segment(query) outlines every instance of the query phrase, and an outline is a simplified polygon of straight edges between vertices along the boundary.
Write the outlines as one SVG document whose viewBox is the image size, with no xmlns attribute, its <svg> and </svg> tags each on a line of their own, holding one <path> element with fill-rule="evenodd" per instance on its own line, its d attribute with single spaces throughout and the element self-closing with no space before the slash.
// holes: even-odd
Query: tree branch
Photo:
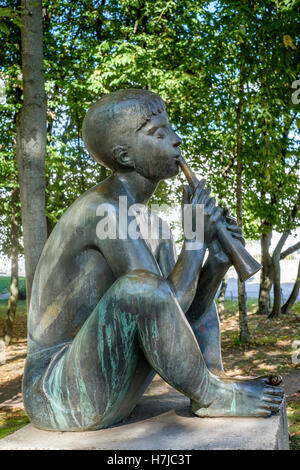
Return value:
<svg viewBox="0 0 300 470">
<path fill-rule="evenodd" d="M 298 242 L 290 247 L 280 254 L 280 260 L 284 259 L 285 258 L 290 254 L 294 252 L 300 248 L 300 242 Z"/>
<path fill-rule="evenodd" d="M 101 42 L 102 36 L 103 18 L 103 11 L 105 6 L 106 0 L 101 0 L 101 4 L 98 8 L 99 11 L 99 15 L 97 19 L 96 27 L 96 31 L 97 41 L 100 42 Z"/>
<path fill-rule="evenodd" d="M 231 160 L 228 164 L 224 169 L 222 173 L 222 177 L 226 178 L 229 171 L 233 166 L 235 161 L 235 157 L 233 155 L 231 159 Z"/>
<path fill-rule="evenodd" d="M 273 258 L 278 255 L 281 251 L 284 245 L 284 244 L 291 232 L 291 229 L 290 229 L 285 232 L 282 235 L 279 240 L 273 253 Z M 295 220 L 299 207 L 300 197 L 300 192 L 299 190 L 297 201 L 294 206 L 291 212 L 291 215 L 290 220 L 293 221 Z"/>
</svg>

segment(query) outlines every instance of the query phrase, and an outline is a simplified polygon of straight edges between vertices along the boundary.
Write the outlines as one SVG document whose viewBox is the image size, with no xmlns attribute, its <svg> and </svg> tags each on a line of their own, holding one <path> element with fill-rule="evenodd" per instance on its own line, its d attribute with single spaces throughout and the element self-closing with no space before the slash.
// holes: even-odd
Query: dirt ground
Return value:
<svg viewBox="0 0 300 470">
<path fill-rule="evenodd" d="M 6 349 L 6 364 L 0 365 L 0 383 L 1 387 L 0 392 L 0 411 L 11 411 L 24 409 L 21 391 L 21 385 L 27 349 L 27 342 L 24 340 L 19 340 L 14 342 Z M 287 398 L 287 402 L 295 401 L 300 404 L 300 369 L 298 369 L 282 375 L 284 388 Z M 155 394 L 164 394 L 172 388 L 158 376 L 156 376 L 151 388 L 151 385 L 148 390 L 149 395 L 155 391 Z"/>
<path fill-rule="evenodd" d="M 20 339 L 14 341 L 11 345 L 6 348 L 6 363 L 0 366 L 0 411 L 7 410 L 11 410 L 24 409 L 21 391 L 21 385 L 27 350 L 27 341 L 24 339 Z"/>
</svg>

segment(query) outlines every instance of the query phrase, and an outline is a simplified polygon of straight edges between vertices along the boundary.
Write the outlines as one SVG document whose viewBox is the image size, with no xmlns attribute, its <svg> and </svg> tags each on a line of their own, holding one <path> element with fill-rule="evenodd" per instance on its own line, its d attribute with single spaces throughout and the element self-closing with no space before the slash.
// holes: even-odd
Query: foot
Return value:
<svg viewBox="0 0 300 470">
<path fill-rule="evenodd" d="M 205 397 L 199 402 L 192 400 L 192 410 L 195 415 L 202 417 L 242 416 L 251 416 L 266 417 L 278 411 L 283 399 L 284 393 L 283 389 L 276 386 L 270 385 L 270 377 L 260 377 L 253 379 L 249 379 L 234 381 L 223 380 L 213 375 L 212 381 L 209 381 Z"/>
<path fill-rule="evenodd" d="M 282 377 L 279 375 L 275 374 L 271 374 L 268 376 L 246 377 L 248 378 L 238 377 L 231 377 L 227 375 L 224 371 L 212 371 L 216 376 L 220 377 L 222 381 L 229 382 L 251 382 L 256 381 L 260 379 L 267 379 L 267 382 L 269 385 L 276 386 L 280 385 L 282 382 Z"/>
</svg>

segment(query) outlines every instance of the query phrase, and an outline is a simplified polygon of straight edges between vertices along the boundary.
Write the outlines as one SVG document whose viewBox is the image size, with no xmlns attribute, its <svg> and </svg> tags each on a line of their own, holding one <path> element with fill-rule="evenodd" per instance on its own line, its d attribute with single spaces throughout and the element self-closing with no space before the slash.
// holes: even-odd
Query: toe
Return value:
<svg viewBox="0 0 300 470">
<path fill-rule="evenodd" d="M 259 409 L 255 411 L 254 416 L 263 417 L 267 417 L 271 416 L 271 411 L 264 409 Z"/>
<path fill-rule="evenodd" d="M 278 387 L 266 387 L 264 391 L 267 394 L 275 396 L 282 397 L 284 396 L 284 390 L 282 388 Z"/>
<path fill-rule="evenodd" d="M 279 405 L 278 405 L 271 403 L 265 403 L 261 405 L 261 408 L 269 411 L 272 413 L 274 413 L 278 412 L 279 408 Z"/>
<path fill-rule="evenodd" d="M 263 401 L 270 403 L 273 403 L 279 405 L 282 403 L 282 398 L 275 396 L 271 396 L 265 395 L 267 396 L 263 396 Z"/>
</svg>

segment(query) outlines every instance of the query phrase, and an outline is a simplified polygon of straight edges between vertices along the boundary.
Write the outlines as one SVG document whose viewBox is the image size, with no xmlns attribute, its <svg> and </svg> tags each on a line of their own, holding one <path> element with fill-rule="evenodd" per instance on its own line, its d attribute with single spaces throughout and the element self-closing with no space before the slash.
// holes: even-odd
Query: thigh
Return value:
<svg viewBox="0 0 300 470">
<path fill-rule="evenodd" d="M 130 413 L 154 376 L 153 370 L 145 358 L 142 350 L 139 346 L 137 329 L 138 315 L 129 308 L 123 308 L 125 303 L 123 297 L 126 293 L 126 284 L 127 280 L 117 281 L 106 293 L 83 326 L 72 343 L 65 346 L 55 354 L 42 377 L 35 385 L 33 390 L 34 398 L 28 398 L 31 420 L 39 427 L 45 429 L 70 430 L 98 429 L 109 426 L 127 417 Z M 27 392 L 27 397 L 33 395 Z M 35 414 L 34 409 L 40 411 Z"/>
</svg>

